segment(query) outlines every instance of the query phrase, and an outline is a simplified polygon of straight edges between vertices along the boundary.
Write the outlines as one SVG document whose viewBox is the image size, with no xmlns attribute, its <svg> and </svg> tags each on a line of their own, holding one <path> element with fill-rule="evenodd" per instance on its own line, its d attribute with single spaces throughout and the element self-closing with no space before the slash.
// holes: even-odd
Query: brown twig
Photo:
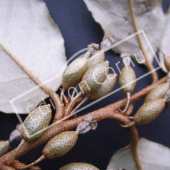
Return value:
<svg viewBox="0 0 170 170">
<path fill-rule="evenodd" d="M 152 64 L 144 48 L 144 46 L 142 42 L 141 38 L 139 34 L 137 34 L 137 38 L 139 45 L 140 48 L 145 58 L 146 62 L 146 64 L 148 68 L 151 72 L 153 80 L 153 82 L 154 84 L 157 80 L 158 82 L 158 76 L 153 65 Z M 127 0 L 129 1 L 130 11 L 132 19 L 133 27 L 134 25 L 135 32 L 138 32 L 138 29 L 135 17 L 135 14 L 133 9 L 132 0 Z"/>
<path fill-rule="evenodd" d="M 72 110 L 77 103 L 80 103 L 83 100 L 83 97 L 79 97 L 74 100 L 73 103 L 71 104 L 70 108 L 69 105 L 68 105 L 65 107 L 65 115 L 64 116 L 68 116 L 71 113 Z M 68 110 L 68 107 L 69 107 L 69 110 Z M 68 111 L 67 110 L 68 110 Z"/>
<path fill-rule="evenodd" d="M 131 137 L 130 148 L 131 149 L 134 160 L 135 163 L 138 170 L 142 170 L 141 162 L 140 161 L 137 148 L 138 144 L 139 137 L 138 132 L 134 124 L 133 126 L 129 127 L 131 133 Z M 124 115 L 130 115 L 133 111 L 133 104 L 130 104 L 130 105 Z M 129 121 L 126 125 L 131 123 L 130 119 Z"/>
<path fill-rule="evenodd" d="M 18 153 L 17 158 L 21 157 L 22 156 L 46 142 L 53 137 L 58 134 L 64 131 L 66 131 L 75 128 L 83 119 L 85 115 L 74 119 L 64 121 L 59 124 L 55 124 L 44 133 L 40 138 L 33 142 L 29 143 L 25 143 Z M 121 114 L 117 113 L 116 114 L 117 109 L 122 107 L 125 106 L 126 102 L 126 99 L 123 99 L 115 103 L 109 105 L 105 107 L 90 113 L 88 114 L 92 115 L 95 120 L 99 121 L 105 119 L 113 119 L 118 121 L 122 123 L 123 124 L 127 124 L 129 123 L 129 119 L 125 116 Z M 139 99 L 144 96 L 155 87 L 158 85 L 163 83 L 166 82 L 167 78 L 168 77 L 165 77 L 163 78 L 157 82 L 143 89 L 139 92 L 131 96 L 131 103 Z M 8 164 L 8 163 L 12 158 L 14 156 L 15 150 L 16 149 L 13 150 L 2 157 L 0 159 L 0 167 L 4 164 Z"/>
<path fill-rule="evenodd" d="M 140 161 L 137 148 L 138 144 L 139 137 L 138 132 L 135 126 L 131 126 L 133 127 L 130 127 L 131 137 L 131 141 L 130 146 L 132 153 L 136 166 L 138 170 L 142 170 L 141 162 Z"/>
<path fill-rule="evenodd" d="M 56 111 L 53 122 L 54 122 L 61 119 L 62 118 L 63 118 L 65 111 L 64 103 L 62 102 L 61 101 L 59 96 L 57 96 L 59 95 L 54 92 L 52 91 L 51 90 L 50 94 L 49 94 L 53 101 L 54 102 Z"/>
</svg>

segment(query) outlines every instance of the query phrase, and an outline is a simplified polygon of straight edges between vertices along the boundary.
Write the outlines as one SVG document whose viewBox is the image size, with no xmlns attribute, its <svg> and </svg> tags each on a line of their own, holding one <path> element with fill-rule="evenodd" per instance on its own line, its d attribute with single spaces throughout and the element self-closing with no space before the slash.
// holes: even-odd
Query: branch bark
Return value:
<svg viewBox="0 0 170 170">
<path fill-rule="evenodd" d="M 139 34 L 137 34 L 137 38 L 139 45 L 140 48 L 145 58 L 146 62 L 146 64 L 148 68 L 151 72 L 153 80 L 153 82 L 154 84 L 157 80 L 158 82 L 158 76 L 153 65 L 152 64 L 144 48 L 144 46 L 142 42 L 141 38 Z M 130 11 L 132 19 L 133 25 L 136 33 L 137 31 L 138 33 L 138 29 L 135 17 L 135 14 L 133 9 L 132 0 L 128 0 L 129 2 Z"/>
</svg>

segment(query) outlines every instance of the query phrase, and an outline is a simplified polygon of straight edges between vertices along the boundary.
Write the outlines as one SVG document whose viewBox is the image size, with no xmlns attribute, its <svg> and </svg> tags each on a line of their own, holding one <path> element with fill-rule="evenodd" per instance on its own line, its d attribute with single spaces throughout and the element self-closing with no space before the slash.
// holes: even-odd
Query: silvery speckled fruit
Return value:
<svg viewBox="0 0 170 170">
<path fill-rule="evenodd" d="M 161 84 L 157 86 L 151 91 L 149 92 L 145 99 L 145 102 L 147 102 L 154 99 L 160 98 L 164 98 L 166 93 L 169 89 L 169 83 L 165 83 Z"/>
<path fill-rule="evenodd" d="M 52 113 L 51 106 L 49 105 L 43 105 L 33 110 L 27 117 L 22 125 L 21 130 L 21 138 L 25 140 L 26 141 L 32 141 L 36 139 L 41 135 L 42 135 L 43 131 L 41 132 L 39 132 L 48 126 L 50 122 L 52 117 Z"/>
<path fill-rule="evenodd" d="M 95 65 L 88 69 L 84 75 L 81 82 L 79 84 L 81 91 L 84 94 L 88 94 L 95 91 L 100 88 L 102 84 L 105 80 L 107 75 L 106 74 L 108 73 L 109 69 L 106 69 L 110 66 L 109 65 L 108 61 L 104 61 L 106 62 L 102 62 Z"/>
<path fill-rule="evenodd" d="M 78 138 L 78 134 L 74 131 L 68 131 L 64 132 L 56 136 L 49 141 L 46 145 L 43 150 L 43 154 L 47 159 L 51 159 L 63 156 L 65 154 L 73 148 L 76 143 Z"/>
<path fill-rule="evenodd" d="M 87 69 L 87 60 L 84 58 L 78 58 L 74 60 L 67 68 L 63 74 L 62 81 L 62 85 L 65 90 L 71 87 L 73 87 L 78 84 L 81 80 L 82 76 L 83 76 Z"/>
<path fill-rule="evenodd" d="M 135 124 L 140 125 L 146 124 L 152 122 L 155 118 L 159 116 L 163 110 L 165 106 L 165 99 L 160 98 L 158 99 L 151 100 L 143 104 L 136 113 L 134 117 L 134 120 Z"/>
<path fill-rule="evenodd" d="M 30 164 L 25 166 L 25 167 L 19 169 L 26 169 L 40 162 L 46 158 L 48 159 L 52 159 L 57 158 L 62 156 L 72 149 L 76 143 L 78 138 L 78 133 L 75 131 L 66 131 L 54 137 L 48 141 L 43 150 L 43 155 L 40 157 L 35 161 Z"/>
<path fill-rule="evenodd" d="M 105 55 L 103 50 L 100 50 L 96 51 L 94 55 L 90 58 L 87 60 L 87 64 L 88 68 L 89 68 L 97 64 L 98 63 L 103 62 L 105 59 Z"/>
<path fill-rule="evenodd" d="M 136 84 L 136 75 L 133 69 L 129 66 L 125 66 L 121 71 L 119 79 L 119 83 L 122 88 L 122 90 L 126 93 L 130 92 L 131 93 L 133 92 Z"/>
<path fill-rule="evenodd" d="M 88 99 L 93 101 L 98 99 L 110 93 L 114 88 L 116 84 L 117 76 L 116 74 L 108 74 L 106 79 L 102 84 L 100 88 L 92 93 L 89 94 Z"/>
</svg>

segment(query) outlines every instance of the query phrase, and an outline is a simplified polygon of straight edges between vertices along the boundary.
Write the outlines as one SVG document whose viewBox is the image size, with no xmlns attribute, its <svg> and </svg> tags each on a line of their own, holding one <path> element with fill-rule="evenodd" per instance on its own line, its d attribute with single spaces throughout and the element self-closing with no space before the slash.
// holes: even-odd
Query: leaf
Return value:
<svg viewBox="0 0 170 170">
<path fill-rule="evenodd" d="M 113 35 L 115 39 L 115 43 L 127 37 L 135 32 L 132 20 L 128 1 L 121 0 L 117 1 L 109 0 L 105 1 L 101 0 L 84 0 L 89 10 L 91 11 L 94 18 L 101 26 L 104 31 L 105 35 L 108 34 Z M 159 47 L 165 26 L 165 16 L 162 10 L 161 1 L 155 0 L 145 0 L 143 1 L 137 0 L 133 2 L 133 8 L 135 13 L 137 25 L 139 30 L 143 29 L 155 53 L 157 51 L 157 47 Z M 113 49 L 115 52 L 122 53 L 128 53 L 134 56 L 134 52 L 140 61 L 143 61 L 143 57 L 140 50 L 136 37 L 135 37 L 117 46 Z M 148 44 L 144 38 L 143 34 L 140 35 L 143 41 L 144 47 L 151 61 L 153 61 L 153 53 Z"/>
<path fill-rule="evenodd" d="M 7 0 L 3 1 L 0 1 L 0 8 L 1 6 L 0 15 L 0 42 L 14 54 L 20 62 L 21 62 L 37 77 L 43 82 L 47 81 L 60 74 L 60 76 L 47 84 L 47 86 L 54 90 L 58 89 L 61 83 L 61 74 L 63 71 L 66 61 L 64 45 L 64 41 L 58 27 L 54 22 L 49 15 L 49 12 L 44 2 L 40 0 L 18 0 L 16 1 Z M 1 61 L 0 74 L 0 110 L 7 113 L 14 112 L 14 111 L 9 102 L 9 100 L 35 87 L 35 84 L 10 57 L 0 48 L 0 57 Z M 28 111 L 26 109 L 28 105 L 30 106 L 29 111 L 30 111 L 36 107 L 40 101 L 41 101 L 48 96 L 40 89 L 38 89 L 33 91 L 14 101 L 16 108 L 19 113 L 25 113 Z"/>
<path fill-rule="evenodd" d="M 169 148 L 157 143 L 149 141 L 149 140 L 142 138 L 139 141 L 138 146 L 138 150 L 139 156 L 142 166 L 143 169 L 146 170 L 170 170 L 170 150 Z M 109 164 L 107 168 L 107 170 L 116 170 L 119 168 L 124 168 L 128 170 L 137 170 L 131 152 L 130 147 L 126 147 L 125 149 L 121 149 L 115 153 L 111 159 Z"/>
<path fill-rule="evenodd" d="M 160 66 L 161 66 L 163 71 L 167 73 L 167 70 L 164 63 L 164 54 L 163 56 L 162 51 L 165 55 L 170 56 L 170 50 L 169 46 L 170 42 L 170 31 L 169 33 L 170 27 L 170 9 L 166 15 L 166 19 L 167 17 L 166 21 L 166 25 L 163 37 L 161 43 L 160 48 L 161 52 L 159 52 Z"/>
</svg>

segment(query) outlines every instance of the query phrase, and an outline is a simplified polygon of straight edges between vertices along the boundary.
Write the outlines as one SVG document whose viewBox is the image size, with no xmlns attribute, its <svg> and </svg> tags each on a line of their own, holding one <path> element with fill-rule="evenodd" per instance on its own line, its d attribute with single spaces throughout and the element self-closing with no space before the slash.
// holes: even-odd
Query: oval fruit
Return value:
<svg viewBox="0 0 170 170">
<path fill-rule="evenodd" d="M 78 58 L 72 62 L 67 68 L 63 74 L 62 81 L 62 85 L 65 90 L 71 87 L 73 87 L 78 84 L 81 80 L 81 79 L 86 71 L 87 69 L 87 60 L 84 58 Z"/>
<path fill-rule="evenodd" d="M 27 117 L 21 127 L 21 138 L 28 142 L 36 139 L 40 136 L 42 135 L 43 131 L 41 132 L 39 132 L 48 126 L 50 122 L 52 117 L 52 113 L 51 106 L 49 105 L 43 105 L 33 110 Z"/>
<path fill-rule="evenodd" d="M 116 84 L 117 76 L 116 74 L 108 74 L 106 79 L 102 84 L 100 88 L 96 91 L 93 91 L 95 92 L 89 94 L 88 99 L 93 101 L 98 99 L 110 93 L 114 88 Z"/>
<path fill-rule="evenodd" d="M 61 170 L 100 170 L 98 168 L 90 164 L 84 163 L 71 163 L 66 165 L 63 167 L 59 169 Z"/>
<path fill-rule="evenodd" d="M 133 121 L 134 119 L 135 124 L 140 125 L 146 124 L 152 122 L 155 118 L 159 116 L 163 110 L 165 106 L 165 100 L 161 98 L 157 99 L 151 100 L 150 101 L 143 104 L 139 109 L 135 115 Z"/>
<path fill-rule="evenodd" d="M 102 84 L 105 80 L 107 75 L 106 74 L 108 73 L 109 69 L 106 69 L 110 66 L 109 65 L 108 61 L 104 61 L 106 62 L 102 62 L 95 65 L 88 69 L 84 75 L 81 82 L 79 84 L 80 89 L 83 94 L 85 94 L 85 95 L 95 91 L 100 88 Z"/>
<path fill-rule="evenodd" d="M 159 85 L 149 92 L 145 99 L 145 102 L 147 102 L 151 100 L 160 98 L 164 98 L 166 93 L 169 89 L 169 84 L 168 83 L 164 83 Z"/>
<path fill-rule="evenodd" d="M 105 59 L 105 55 L 103 50 L 100 50 L 96 51 L 94 55 L 90 58 L 87 60 L 87 64 L 88 68 L 89 68 L 97 64 L 98 63 L 103 62 Z"/>
<path fill-rule="evenodd" d="M 130 92 L 131 93 L 133 92 L 136 85 L 136 75 L 134 71 L 130 66 L 125 66 L 127 67 L 124 67 L 121 71 L 119 79 L 119 83 L 122 88 L 122 90 L 126 93 Z"/>
<path fill-rule="evenodd" d="M 43 150 L 43 154 L 47 159 L 51 159 L 63 156 L 65 154 L 73 148 L 76 143 L 78 138 L 78 134 L 74 131 L 67 131 L 65 132 L 64 132 L 56 136 L 50 140 L 49 141 L 46 145 Z"/>
</svg>

